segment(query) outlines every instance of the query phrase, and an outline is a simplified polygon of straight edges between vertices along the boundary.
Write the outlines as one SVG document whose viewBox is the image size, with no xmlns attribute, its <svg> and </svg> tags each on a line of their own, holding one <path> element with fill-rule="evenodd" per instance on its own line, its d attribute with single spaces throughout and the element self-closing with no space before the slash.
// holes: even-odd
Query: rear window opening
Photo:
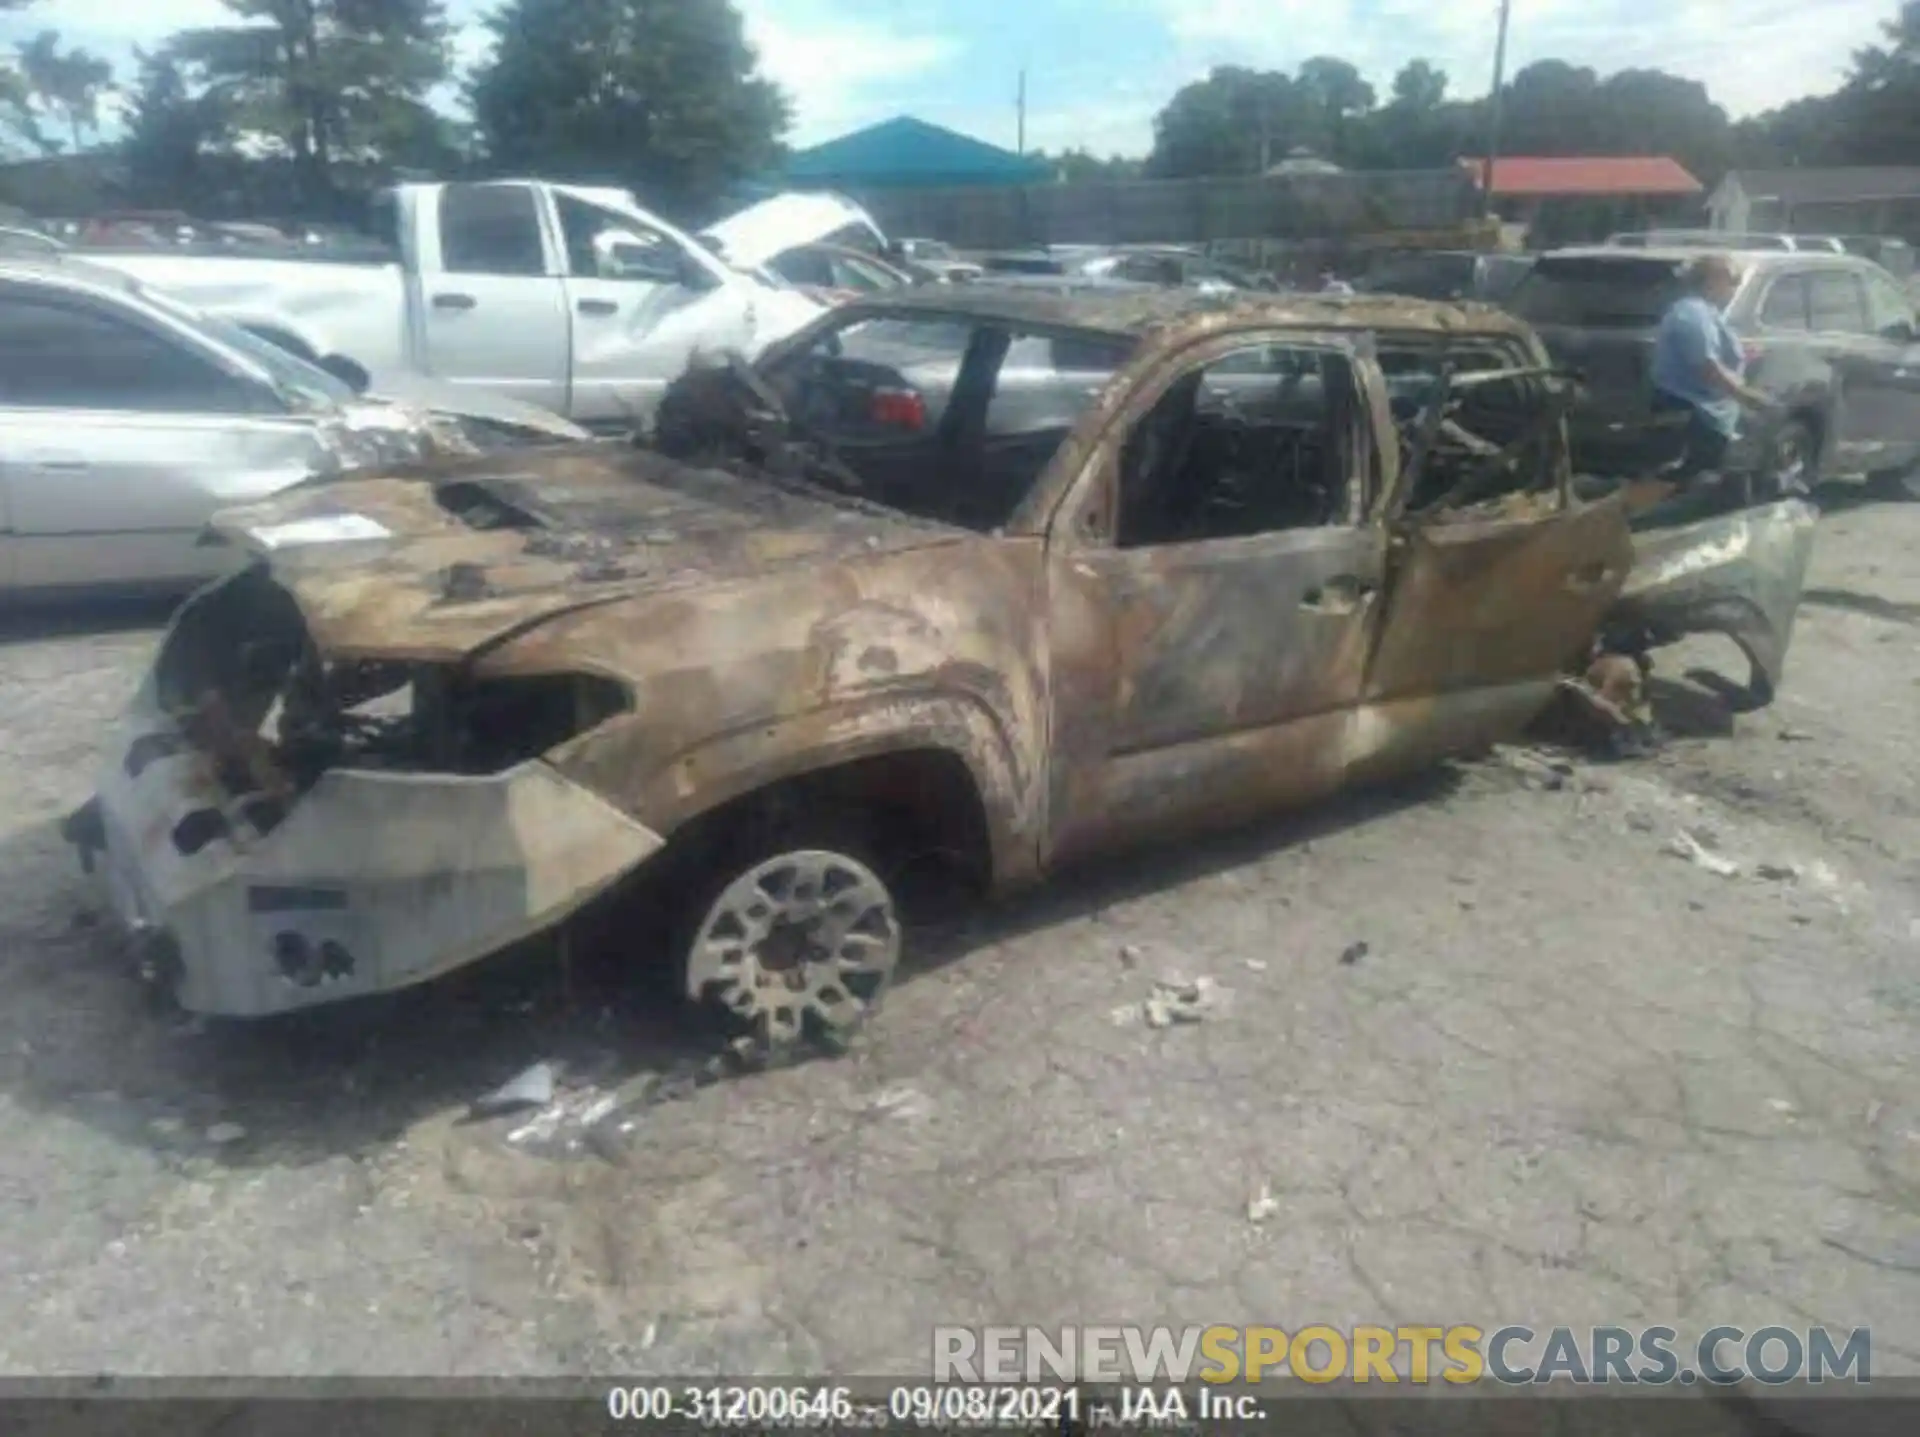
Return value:
<svg viewBox="0 0 1920 1437">
<path fill-rule="evenodd" d="M 1665 310 L 1682 292 L 1682 265 L 1679 261 L 1622 254 L 1618 256 L 1542 257 L 1514 292 L 1509 307 L 1522 318 L 1536 325 L 1588 328 L 1648 328 L 1656 326 Z"/>
<path fill-rule="evenodd" d="M 1560 479 L 1555 463 L 1557 422 L 1563 407 L 1548 378 L 1536 371 L 1537 359 L 1518 347 L 1454 347 L 1382 343 L 1377 352 L 1401 435 L 1403 465 L 1412 461 L 1428 406 L 1440 382 L 1443 364 L 1452 368 L 1450 411 L 1428 450 L 1406 510 L 1411 514 L 1464 507 L 1554 488 Z"/>
</svg>

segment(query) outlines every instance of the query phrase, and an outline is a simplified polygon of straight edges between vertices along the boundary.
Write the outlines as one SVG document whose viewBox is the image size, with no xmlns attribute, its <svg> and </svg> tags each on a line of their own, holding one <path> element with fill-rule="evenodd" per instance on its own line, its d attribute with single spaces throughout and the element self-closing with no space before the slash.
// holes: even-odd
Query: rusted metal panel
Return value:
<svg viewBox="0 0 1920 1437">
<path fill-rule="evenodd" d="M 1363 697 L 1373 702 L 1554 677 L 1578 656 L 1619 592 L 1632 562 L 1632 542 L 1623 508 L 1614 500 L 1566 511 L 1550 496 L 1523 496 L 1548 512 L 1514 518 L 1471 514 L 1405 526 L 1395 535 L 1394 578 L 1378 645 L 1369 664 Z"/>
</svg>

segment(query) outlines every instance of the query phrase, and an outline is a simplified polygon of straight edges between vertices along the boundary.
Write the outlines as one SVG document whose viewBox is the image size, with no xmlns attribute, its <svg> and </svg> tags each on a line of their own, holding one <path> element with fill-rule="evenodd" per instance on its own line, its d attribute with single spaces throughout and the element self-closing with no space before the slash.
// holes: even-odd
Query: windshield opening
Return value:
<svg viewBox="0 0 1920 1437">
<path fill-rule="evenodd" d="M 918 517 L 988 532 L 1007 523 L 1087 409 L 1133 352 L 1135 341 L 1119 335 L 1046 332 L 950 315 L 863 317 L 826 332 L 802 349 L 781 354 L 757 373 L 778 405 L 794 444 L 812 456 L 807 476 L 833 489 Z"/>
</svg>

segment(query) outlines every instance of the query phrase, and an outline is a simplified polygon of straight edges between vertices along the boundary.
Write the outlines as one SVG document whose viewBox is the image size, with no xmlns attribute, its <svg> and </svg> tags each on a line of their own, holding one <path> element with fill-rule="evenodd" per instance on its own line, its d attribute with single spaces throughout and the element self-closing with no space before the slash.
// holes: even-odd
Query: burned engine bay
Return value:
<svg viewBox="0 0 1920 1437">
<path fill-rule="evenodd" d="M 574 674 L 480 677 L 463 664 L 327 659 L 311 642 L 298 607 L 258 564 L 225 584 L 203 592 L 182 612 L 156 667 L 157 700 L 191 746 L 208 756 L 219 785 L 230 798 L 248 800 L 247 818 L 263 832 L 272 830 L 290 802 L 335 767 L 472 776 L 494 774 L 534 757 L 632 706 L 625 688 L 608 678 Z"/>
</svg>

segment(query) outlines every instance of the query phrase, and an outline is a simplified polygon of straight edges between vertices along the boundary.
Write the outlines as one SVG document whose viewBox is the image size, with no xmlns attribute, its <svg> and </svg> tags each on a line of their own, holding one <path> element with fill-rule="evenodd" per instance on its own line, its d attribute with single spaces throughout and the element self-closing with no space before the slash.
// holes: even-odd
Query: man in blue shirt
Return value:
<svg viewBox="0 0 1920 1437">
<path fill-rule="evenodd" d="M 1665 311 L 1657 333 L 1651 379 L 1655 409 L 1687 411 L 1686 451 L 1667 477 L 1682 483 L 1721 469 L 1732 441 L 1738 437 L 1742 409 L 1774 414 L 1781 407 L 1775 400 L 1744 383 L 1744 353 L 1722 313 L 1737 292 L 1739 277 L 1730 257 L 1713 253 L 1694 260 L 1685 273 L 1686 292 Z"/>
</svg>

